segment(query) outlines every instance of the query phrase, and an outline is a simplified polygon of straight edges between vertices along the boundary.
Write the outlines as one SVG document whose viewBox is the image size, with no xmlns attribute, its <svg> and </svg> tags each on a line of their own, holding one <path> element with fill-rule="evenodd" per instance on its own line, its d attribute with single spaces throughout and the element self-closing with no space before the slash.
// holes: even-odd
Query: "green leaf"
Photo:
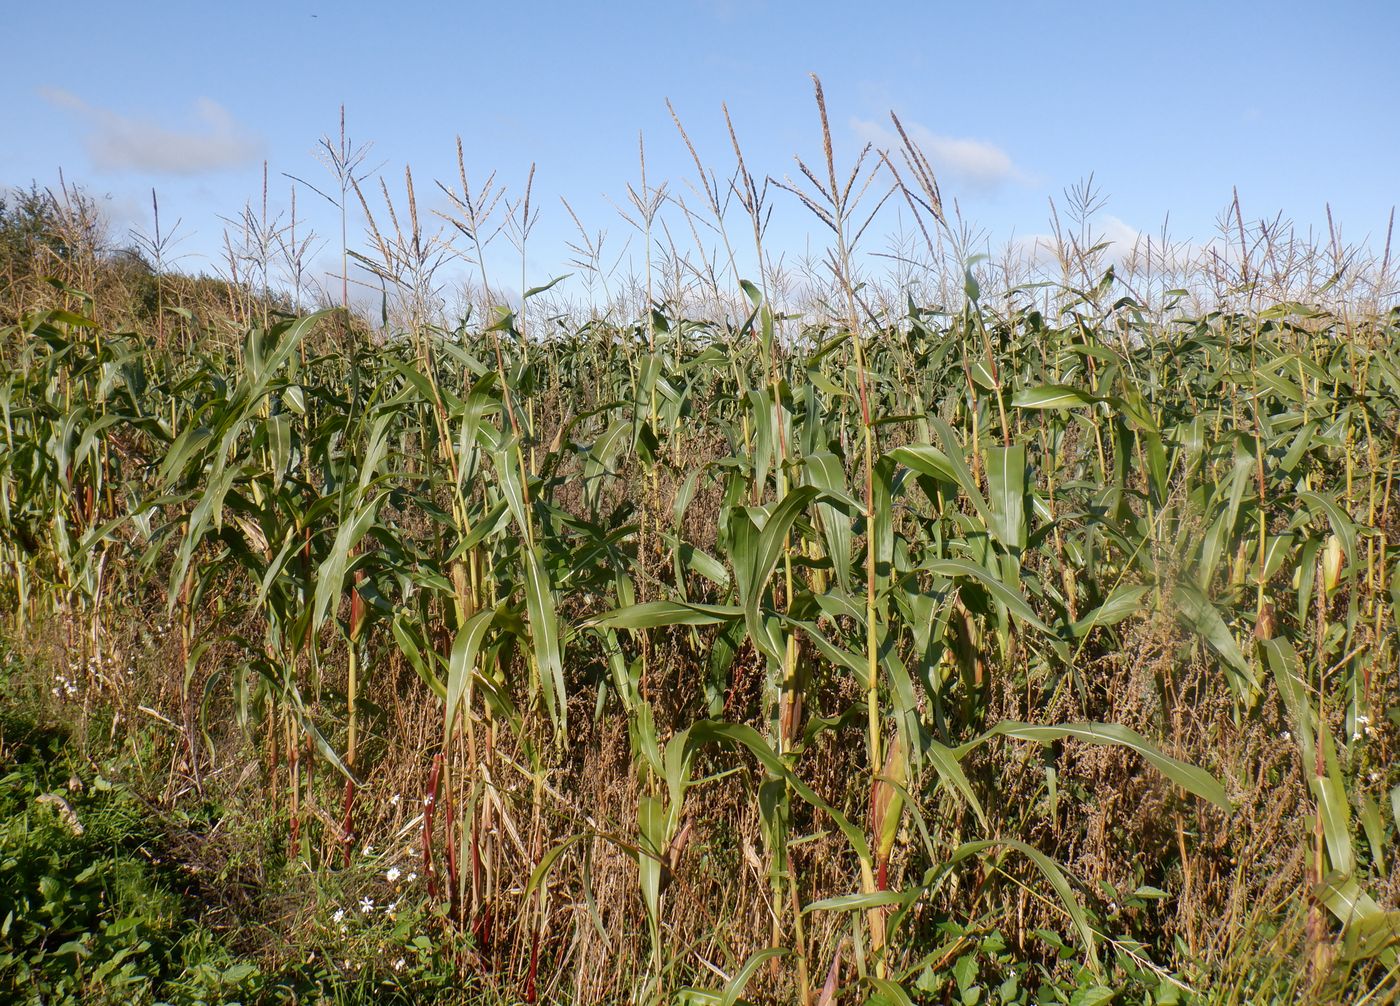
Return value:
<svg viewBox="0 0 1400 1006">
<path fill-rule="evenodd" d="M 928 756 L 942 782 L 952 786 L 955 791 L 966 800 L 983 826 L 989 827 L 988 818 L 961 766 L 959 753 L 935 740 L 929 740 Z"/>
<path fill-rule="evenodd" d="M 585 837 L 587 833 L 580 833 L 569 837 L 552 848 L 544 854 L 530 876 L 521 898 L 522 903 L 528 902 L 530 896 L 545 880 L 563 854 L 573 845 Z"/>
<path fill-rule="evenodd" d="M 953 852 L 948 862 L 952 865 L 991 848 L 1004 847 L 1017 851 L 1026 856 L 1040 871 L 1055 892 L 1079 934 L 1090 966 L 1096 973 L 1100 970 L 1097 954 L 1097 936 L 1089 921 L 1088 917 L 1059 865 L 1039 850 L 1025 843 L 1010 839 L 989 839 L 965 843 Z"/>
<path fill-rule="evenodd" d="M 859 510 L 859 505 L 843 507 L 824 501 L 816 505 L 829 558 L 835 571 L 837 584 L 844 588 L 852 583 L 851 562 L 852 528 L 848 509 Z M 838 498 L 845 496 L 845 476 L 839 458 L 831 452 L 813 452 L 805 458 L 807 481 L 823 490 L 825 495 Z"/>
<path fill-rule="evenodd" d="M 636 630 L 673 625 L 706 625 L 724 622 L 743 617 L 743 610 L 737 606 L 688 603 L 661 600 L 636 604 L 614 610 L 590 619 L 583 623 L 585 627 L 604 629 L 625 629 Z"/>
<path fill-rule="evenodd" d="M 527 300 L 551 289 L 568 278 L 571 274 L 567 273 L 550 280 L 543 285 L 530 288 L 525 292 L 523 299 Z"/>
<path fill-rule="evenodd" d="M 1063 410 L 1092 405 L 1100 399 L 1081 390 L 1067 385 L 1049 384 L 1021 390 L 1014 395 L 1008 403 L 1014 407 L 1035 410 Z"/>
<path fill-rule="evenodd" d="M 769 960 L 787 955 L 789 951 L 785 948 L 767 948 L 752 955 L 726 985 L 719 1006 L 735 1006 L 747 985 L 762 964 Z"/>
<path fill-rule="evenodd" d="M 560 630 L 553 593 L 543 561 L 538 551 L 530 550 L 524 554 L 526 603 L 529 620 L 531 642 L 547 709 L 552 723 L 563 734 L 567 733 L 567 698 L 563 673 Z"/>
<path fill-rule="evenodd" d="M 1073 624 L 1071 630 L 1074 636 L 1082 637 L 1095 627 L 1114 625 L 1137 612 L 1141 606 L 1142 599 L 1152 588 L 1147 585 L 1133 585 L 1121 584 L 1112 590 L 1103 603 Z"/>
<path fill-rule="evenodd" d="M 717 741 L 746 748 L 776 777 L 785 781 L 805 801 L 831 818 L 861 860 L 868 863 L 873 861 L 869 845 L 862 830 L 837 809 L 829 804 L 794 773 L 787 763 L 753 728 L 746 725 L 713 720 L 701 720 L 692 727 L 690 736 L 693 743 Z"/>
<path fill-rule="evenodd" d="M 812 902 L 802 908 L 803 914 L 819 911 L 864 911 L 868 909 L 909 903 L 923 893 L 922 888 L 915 888 L 908 891 L 889 890 L 864 893 L 855 893 L 831 897 Z"/>
<path fill-rule="evenodd" d="M 990 506 L 994 521 L 991 529 L 999 541 L 1009 549 L 1024 550 L 1027 542 L 1027 530 L 1025 512 L 1026 480 L 1026 453 L 1024 444 L 986 449 L 986 469 Z"/>
<path fill-rule="evenodd" d="M 928 562 L 923 568 L 931 573 L 951 579 L 968 578 L 975 580 L 983 586 L 1016 617 L 1048 634 L 1053 634 L 1051 629 L 1036 615 L 1023 594 L 994 577 L 984 568 L 962 560 L 945 559 Z"/>
<path fill-rule="evenodd" d="M 1098 985 L 1079 989 L 1071 997 L 1069 1006 L 1101 1006 L 1114 1000 L 1119 993 L 1114 990 Z"/>
<path fill-rule="evenodd" d="M 1255 670 L 1247 661 L 1222 615 L 1201 591 L 1193 585 L 1181 582 L 1173 592 L 1182 620 L 1206 642 L 1221 658 L 1231 673 L 1230 684 L 1242 699 L 1258 689 Z"/>
<path fill-rule="evenodd" d="M 460 703 L 476 670 L 476 660 L 482 640 L 489 629 L 495 613 L 494 609 L 486 609 L 473 615 L 457 632 L 450 656 L 445 709 L 445 721 L 448 731 L 452 730 Z"/>
<path fill-rule="evenodd" d="M 891 1004 L 895 1006 L 914 1006 L 912 999 L 904 989 L 889 979 L 872 976 L 867 979 L 876 992 L 876 996 L 867 1000 L 867 1004 L 874 1002 L 880 1002 L 884 1006 Z"/>
<path fill-rule="evenodd" d="M 1355 524 L 1330 495 L 1310 491 L 1301 491 L 1297 493 L 1298 499 L 1306 505 L 1311 512 L 1319 510 L 1326 516 L 1333 531 L 1341 541 L 1348 564 L 1354 564 L 1356 560 L 1356 546 L 1357 532 Z"/>
<path fill-rule="evenodd" d="M 1128 748 L 1136 752 L 1166 777 L 1189 792 L 1220 807 L 1228 812 L 1231 808 L 1224 786 L 1205 770 L 1168 756 L 1130 728 L 1115 724 L 1091 723 L 1074 723 L 1045 726 L 1003 720 L 981 736 L 956 749 L 960 758 L 969 750 L 996 736 L 1047 743 L 1069 738 L 1098 745 L 1114 745 Z"/>
</svg>

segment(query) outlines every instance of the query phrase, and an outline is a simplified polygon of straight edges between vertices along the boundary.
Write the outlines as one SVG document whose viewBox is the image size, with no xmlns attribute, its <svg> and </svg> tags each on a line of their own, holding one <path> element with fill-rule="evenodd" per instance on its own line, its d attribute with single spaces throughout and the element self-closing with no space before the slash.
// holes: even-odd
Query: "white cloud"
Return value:
<svg viewBox="0 0 1400 1006">
<path fill-rule="evenodd" d="M 975 189 L 992 190 L 1008 182 L 1027 184 L 1032 180 L 1002 148 L 986 140 L 938 134 L 921 124 L 904 122 L 905 129 L 911 139 L 929 158 L 938 177 Z M 850 124 L 859 137 L 880 147 L 892 150 L 901 146 L 901 140 L 893 128 L 872 120 L 853 118 Z"/>
<path fill-rule="evenodd" d="M 1108 242 L 1110 246 L 1110 256 L 1119 261 L 1127 259 L 1145 239 L 1141 232 L 1116 216 L 1104 214 L 1095 229 L 1098 240 Z"/>
<path fill-rule="evenodd" d="M 1130 259 L 1135 251 L 1141 251 L 1147 238 L 1143 232 L 1117 217 L 1110 214 L 1102 214 L 1095 217 L 1091 223 L 1089 239 L 1090 245 L 1107 244 L 1106 252 L 1109 262 L 1120 264 Z M 1056 259 L 1056 241 L 1052 234 L 1033 233 L 1016 237 L 1012 243 L 1013 247 L 1037 265 L 1048 265 Z"/>
<path fill-rule="evenodd" d="M 55 88 L 42 88 L 41 95 L 53 105 L 70 110 L 88 123 L 90 131 L 83 141 L 96 168 L 109 171 L 133 171 L 190 176 L 222 170 L 255 161 L 262 155 L 264 144 L 262 139 L 235 122 L 225 108 L 210 99 L 200 97 L 195 103 L 195 125 L 188 129 L 175 129 L 149 119 L 137 118 L 91 104 L 68 91 Z"/>
</svg>

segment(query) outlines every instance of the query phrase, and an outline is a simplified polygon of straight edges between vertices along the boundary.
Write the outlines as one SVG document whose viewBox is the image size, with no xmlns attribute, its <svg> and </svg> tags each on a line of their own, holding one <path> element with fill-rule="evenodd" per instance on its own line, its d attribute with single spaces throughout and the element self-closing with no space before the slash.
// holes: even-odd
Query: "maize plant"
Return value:
<svg viewBox="0 0 1400 1006">
<path fill-rule="evenodd" d="M 286 864 L 321 875 L 355 871 L 368 846 L 411 845 L 453 965 L 534 1001 L 913 1003 L 977 999 L 975 969 L 993 944 L 1052 982 L 1072 977 L 1090 1003 L 1129 988 L 1160 1000 L 1285 1001 L 1281 976 L 1231 971 L 1229 949 L 1198 927 L 1221 913 L 1274 934 L 1305 920 L 1285 969 L 1319 996 L 1382 997 L 1400 965 L 1396 664 L 1400 334 L 1394 312 L 1357 320 L 1295 302 L 1202 313 L 1148 306 L 1109 268 L 1057 285 L 987 293 L 971 260 L 943 302 L 872 302 L 856 254 L 871 213 L 891 197 L 950 234 L 929 168 L 906 138 L 904 166 L 869 150 L 840 166 L 818 86 L 825 155 L 785 188 L 832 233 L 822 312 L 787 310 L 772 270 L 742 280 L 723 311 L 695 319 L 657 293 L 667 264 L 652 259 L 663 192 L 643 181 L 632 200 L 647 241 L 646 304 L 637 317 L 543 318 L 544 286 L 527 289 L 512 308 L 442 326 L 422 312 L 349 343 L 342 312 L 268 317 L 231 344 L 211 337 L 171 346 L 97 324 L 87 306 L 29 314 L 0 337 L 0 604 L 17 634 L 57 624 L 100 695 L 136 687 L 102 670 L 133 613 L 157 611 L 179 628 L 157 687 L 178 697 L 176 777 L 200 791 L 240 772 L 257 779 Z M 426 297 L 432 251 L 413 211 L 402 241 L 377 231 L 383 296 Z M 736 141 L 735 192 L 761 242 L 767 188 L 749 176 Z M 1252 876 L 1242 848 L 1276 856 L 1277 877 Z M 512 212 L 523 265 L 529 196 Z M 463 169 L 458 210 L 482 223 Z M 1249 844 L 1259 821 L 1272 848 Z"/>
</svg>

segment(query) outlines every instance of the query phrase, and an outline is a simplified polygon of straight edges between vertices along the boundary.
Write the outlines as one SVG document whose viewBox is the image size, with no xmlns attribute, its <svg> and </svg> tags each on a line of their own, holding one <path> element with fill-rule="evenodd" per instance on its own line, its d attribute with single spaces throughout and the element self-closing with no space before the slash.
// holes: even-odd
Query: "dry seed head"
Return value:
<svg viewBox="0 0 1400 1006">
<path fill-rule="evenodd" d="M 828 169 L 831 197 L 835 200 L 838 187 L 834 162 L 834 155 L 827 111 L 822 84 L 818 76 L 814 72 L 811 76 L 814 86 L 815 96 L 821 121 L 823 137 L 823 151 Z"/>
</svg>

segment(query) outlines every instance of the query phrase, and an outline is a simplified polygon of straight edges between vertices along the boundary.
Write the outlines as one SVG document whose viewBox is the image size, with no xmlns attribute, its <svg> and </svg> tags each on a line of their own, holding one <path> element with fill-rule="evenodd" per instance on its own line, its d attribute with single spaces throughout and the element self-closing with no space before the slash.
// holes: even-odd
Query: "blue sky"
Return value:
<svg viewBox="0 0 1400 1006">
<path fill-rule="evenodd" d="M 649 178 L 685 195 L 694 169 L 665 108 L 671 98 L 705 161 L 724 172 L 732 163 L 720 108 L 727 101 L 752 170 L 780 177 L 793 171 L 793 155 L 821 157 L 809 72 L 823 77 L 838 152 L 850 156 L 865 139 L 883 137 L 891 108 L 925 140 L 947 200 L 999 241 L 1047 230 L 1048 200 L 1091 171 L 1109 199 L 1102 221 L 1109 233 L 1156 232 L 1168 216 L 1175 238 L 1204 242 L 1237 185 L 1247 219 L 1283 213 L 1303 226 L 1325 227 L 1327 202 L 1347 239 L 1382 243 L 1391 207 L 1400 199 L 1400 69 L 1392 48 L 1400 32 L 1400 5 L 1391 2 L 1062 4 L 1049 2 L 836 4 L 704 0 L 666 4 L 380 4 L 302 0 L 279 3 L 68 3 L 15 5 L 5 16 L 9 39 L 2 89 L 9 142 L 0 148 L 0 184 L 54 183 L 59 171 L 104 198 L 118 230 L 142 224 L 152 186 L 159 190 L 165 223 L 181 218 L 186 269 L 213 268 L 222 223 L 260 193 L 263 159 L 271 164 L 274 207 L 286 207 L 286 172 L 325 182 L 311 150 L 347 105 L 351 138 L 374 141 L 371 158 L 399 193 L 404 163 L 412 164 L 422 205 L 439 206 L 431 181 L 455 176 L 455 136 L 462 135 L 469 174 L 479 181 L 493 170 L 517 195 L 532 161 L 538 164 L 534 196 L 542 211 L 531 254 L 531 283 L 566 270 L 564 241 L 574 235 L 559 194 L 617 250 L 628 229 L 613 209 L 637 178 L 637 135 L 647 137 Z M 790 197 L 775 192 L 774 241 L 799 249 L 812 222 Z M 323 207 L 315 209 L 317 230 L 332 232 Z"/>
</svg>

